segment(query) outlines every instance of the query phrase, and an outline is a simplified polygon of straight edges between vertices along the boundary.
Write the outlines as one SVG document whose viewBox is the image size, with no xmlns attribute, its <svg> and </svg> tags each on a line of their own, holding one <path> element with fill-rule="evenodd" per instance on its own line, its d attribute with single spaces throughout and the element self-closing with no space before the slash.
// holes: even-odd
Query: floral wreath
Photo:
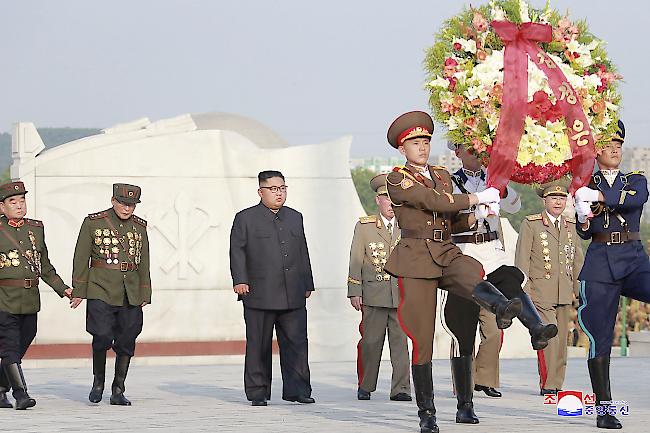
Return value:
<svg viewBox="0 0 650 433">
<path fill-rule="evenodd" d="M 548 2 L 543 10 L 531 9 L 525 0 L 491 0 L 488 5 L 467 9 L 445 22 L 435 38 L 435 44 L 428 49 L 425 62 L 434 120 L 446 126 L 448 141 L 464 145 L 481 159 L 488 168 L 490 185 L 503 189 L 509 180 L 526 184 L 542 184 L 571 173 L 573 179 L 571 191 L 588 183 L 594 164 L 596 148 L 609 142 L 616 132 L 621 98 L 616 87 L 621 78 L 604 50 L 604 43 L 589 32 L 585 21 L 574 21 L 550 8 Z"/>
</svg>

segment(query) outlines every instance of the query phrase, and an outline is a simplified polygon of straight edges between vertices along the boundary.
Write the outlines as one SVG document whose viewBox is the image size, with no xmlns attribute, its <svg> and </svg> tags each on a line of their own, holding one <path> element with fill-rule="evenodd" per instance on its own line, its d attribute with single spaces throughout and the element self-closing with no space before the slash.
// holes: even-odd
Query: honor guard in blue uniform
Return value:
<svg viewBox="0 0 650 433">
<path fill-rule="evenodd" d="M 650 261 L 641 243 L 639 229 L 642 210 L 648 198 L 647 180 L 642 172 L 621 173 L 619 169 L 625 132 L 624 124 L 619 121 L 617 133 L 607 145 L 596 151 L 599 170 L 593 176 L 589 186 L 578 189 L 575 194 L 578 220 L 577 234 L 584 239 L 591 240 L 579 278 L 581 282 L 580 293 L 579 321 L 589 340 L 588 367 L 597 406 L 597 427 L 613 429 L 623 428 L 608 404 L 611 400 L 609 370 L 614 328 L 620 296 L 624 296 L 644 302 L 650 302 Z"/>
</svg>

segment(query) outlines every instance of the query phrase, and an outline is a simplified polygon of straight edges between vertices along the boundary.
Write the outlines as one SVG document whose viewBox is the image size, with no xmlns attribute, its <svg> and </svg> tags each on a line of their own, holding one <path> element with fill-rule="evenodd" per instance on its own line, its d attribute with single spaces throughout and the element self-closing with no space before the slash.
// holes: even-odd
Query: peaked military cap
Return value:
<svg viewBox="0 0 650 433">
<path fill-rule="evenodd" d="M 622 121 L 618 119 L 617 129 L 612 140 L 620 142 L 621 144 L 624 142 L 625 136 L 625 127 Z"/>
<path fill-rule="evenodd" d="M 537 188 L 537 193 L 540 197 L 544 198 L 548 196 L 565 196 L 565 197 L 569 195 L 568 190 L 569 181 L 565 178 L 560 179 L 544 184 Z"/>
<path fill-rule="evenodd" d="M 21 181 L 13 181 L 0 185 L 0 201 L 4 201 L 6 199 L 10 197 L 28 193 L 25 189 L 24 183 Z"/>
<path fill-rule="evenodd" d="M 122 203 L 127 204 L 133 204 L 140 203 L 141 189 L 139 186 L 131 185 L 129 184 L 117 183 L 113 185 L 113 198 Z"/>
<path fill-rule="evenodd" d="M 393 121 L 388 130 L 387 137 L 389 143 L 396 149 L 408 139 L 419 138 L 431 138 L 434 127 L 433 121 L 430 115 L 421 111 L 412 111 L 403 114 Z"/>
<path fill-rule="evenodd" d="M 370 184 L 371 188 L 375 191 L 376 195 L 387 195 L 387 190 L 386 183 L 387 173 L 383 173 L 376 176 L 371 179 Z"/>
</svg>

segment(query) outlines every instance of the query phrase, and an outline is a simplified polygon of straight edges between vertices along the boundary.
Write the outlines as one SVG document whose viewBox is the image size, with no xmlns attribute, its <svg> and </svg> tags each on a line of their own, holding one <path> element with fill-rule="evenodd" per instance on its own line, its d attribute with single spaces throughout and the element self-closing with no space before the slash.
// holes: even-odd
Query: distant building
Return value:
<svg viewBox="0 0 650 433">
<path fill-rule="evenodd" d="M 350 169 L 363 168 L 379 173 L 388 172 L 392 170 L 396 166 L 404 165 L 404 158 L 400 156 L 401 157 L 380 157 L 354 158 L 350 159 Z M 452 151 L 448 151 L 441 155 L 431 155 L 429 162 L 433 165 L 442 165 L 447 167 L 450 172 L 458 170 L 461 166 L 461 162 Z"/>
</svg>

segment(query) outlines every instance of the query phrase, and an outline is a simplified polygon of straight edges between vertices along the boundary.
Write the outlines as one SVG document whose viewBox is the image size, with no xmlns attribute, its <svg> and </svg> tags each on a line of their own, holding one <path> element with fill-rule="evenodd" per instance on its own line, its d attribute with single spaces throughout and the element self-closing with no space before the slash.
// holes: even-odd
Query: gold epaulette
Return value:
<svg viewBox="0 0 650 433">
<path fill-rule="evenodd" d="M 147 221 L 135 215 L 133 215 L 133 220 L 137 223 L 145 227 L 147 226 Z"/>
<path fill-rule="evenodd" d="M 637 175 L 644 175 L 644 171 L 642 170 L 637 170 L 630 172 L 625 175 L 627 176 L 636 174 Z"/>
<path fill-rule="evenodd" d="M 353 277 L 348 277 L 348 283 L 356 284 L 357 285 L 361 285 L 362 283 L 361 281 L 351 278 Z"/>
<path fill-rule="evenodd" d="M 108 217 L 108 212 L 106 211 L 100 211 L 102 212 L 93 213 L 88 215 L 88 217 L 92 220 L 100 219 Z"/>
<path fill-rule="evenodd" d="M 542 220 L 542 214 L 532 214 L 534 215 L 530 215 L 526 216 L 526 219 L 529 221 Z"/>
<path fill-rule="evenodd" d="M 43 222 L 39 220 L 24 218 L 26 224 L 38 227 L 43 227 Z"/>
<path fill-rule="evenodd" d="M 377 216 L 375 215 L 371 215 L 367 216 L 359 217 L 359 222 L 362 224 L 371 223 L 375 223 L 377 220 Z"/>
<path fill-rule="evenodd" d="M 442 165 L 430 165 L 430 169 L 441 170 L 443 170 L 448 171 L 447 167 Z"/>
<path fill-rule="evenodd" d="M 565 218 L 565 220 L 569 223 L 575 224 L 576 222 L 575 218 L 569 217 Z"/>
</svg>

